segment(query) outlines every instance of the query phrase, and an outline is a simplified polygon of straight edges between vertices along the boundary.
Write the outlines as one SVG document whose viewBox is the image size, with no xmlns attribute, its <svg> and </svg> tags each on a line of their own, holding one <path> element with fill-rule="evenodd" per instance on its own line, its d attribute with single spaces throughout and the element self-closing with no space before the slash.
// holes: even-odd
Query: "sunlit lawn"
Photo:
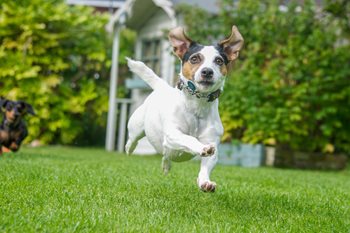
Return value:
<svg viewBox="0 0 350 233">
<path fill-rule="evenodd" d="M 160 167 L 160 157 L 155 156 L 149 157 L 127 156 L 96 149 L 83 149 L 56 147 L 47 147 L 34 149 L 24 148 L 20 153 L 3 155 L 0 159 L 0 232 L 184 232 L 350 232 L 350 170 L 338 172 L 326 172 L 287 170 L 268 168 L 250 169 L 226 166 L 217 166 L 213 173 L 213 178 L 219 185 L 216 193 L 204 193 L 199 191 L 195 183 L 199 166 L 196 162 L 176 163 L 167 177 L 162 175 Z"/>
</svg>

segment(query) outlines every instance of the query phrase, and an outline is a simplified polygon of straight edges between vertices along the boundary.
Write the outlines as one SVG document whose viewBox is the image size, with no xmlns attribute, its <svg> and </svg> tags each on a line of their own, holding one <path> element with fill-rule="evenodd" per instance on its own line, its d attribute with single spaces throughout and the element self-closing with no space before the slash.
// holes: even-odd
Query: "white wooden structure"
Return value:
<svg viewBox="0 0 350 233">
<path fill-rule="evenodd" d="M 135 45 L 135 53 L 133 57 L 135 59 L 144 61 L 148 65 L 161 77 L 167 81 L 170 85 L 174 85 L 177 79 L 177 75 L 175 70 L 175 58 L 172 54 L 172 49 L 165 35 L 168 30 L 182 24 L 181 16 L 176 14 L 175 7 L 178 4 L 185 3 L 201 7 L 212 13 L 217 12 L 218 8 L 215 0 L 132 0 L 127 0 L 124 4 L 111 18 L 106 28 L 109 32 L 113 33 L 113 47 L 112 64 L 110 80 L 109 105 L 108 119 L 106 137 L 106 150 L 111 151 L 115 150 L 115 146 L 118 145 L 117 150 L 121 152 L 124 150 L 127 109 L 133 112 L 144 100 L 151 91 L 144 82 L 139 78 L 134 76 L 126 81 L 127 88 L 131 89 L 131 100 L 120 100 L 116 99 L 116 94 L 118 79 L 118 74 L 119 34 L 121 28 L 126 27 L 133 29 L 137 33 L 137 37 Z M 137 147 L 135 153 L 141 154 L 156 153 L 145 139 L 140 141 L 141 146 Z M 119 125 L 118 142 L 116 142 L 116 138 L 117 110 L 120 109 L 119 114 Z M 123 105 L 118 107 L 118 103 Z M 132 105 L 127 108 L 127 104 Z"/>
<path fill-rule="evenodd" d="M 124 5 L 124 0 L 66 0 L 67 4 L 72 5 L 83 5 L 90 6 L 98 8 L 110 9 L 114 9 L 119 8 Z"/>
</svg>

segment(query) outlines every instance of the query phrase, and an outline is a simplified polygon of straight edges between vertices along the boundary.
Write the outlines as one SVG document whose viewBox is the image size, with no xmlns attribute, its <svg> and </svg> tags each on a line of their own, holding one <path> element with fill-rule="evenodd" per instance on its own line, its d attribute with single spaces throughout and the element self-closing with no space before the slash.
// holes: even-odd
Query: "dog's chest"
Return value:
<svg viewBox="0 0 350 233">
<path fill-rule="evenodd" d="M 189 135 L 196 137 L 200 134 L 202 130 L 205 126 L 205 121 L 203 117 L 200 117 L 193 114 L 187 114 L 187 118 L 185 120 L 186 124 L 184 126 L 183 131 Z"/>
<path fill-rule="evenodd" d="M 209 108 L 200 108 L 200 106 L 196 106 L 196 108 L 188 108 L 182 109 L 183 114 L 181 114 L 181 119 L 179 119 L 179 122 L 183 133 L 196 137 L 198 137 L 203 131 L 207 126 L 210 110 Z"/>
<path fill-rule="evenodd" d="M 11 130 L 0 129 L 0 139 L 1 143 L 5 145 L 6 144 L 8 144 L 20 137 L 21 133 L 21 131 L 19 130 L 15 130 L 11 131 Z"/>
</svg>

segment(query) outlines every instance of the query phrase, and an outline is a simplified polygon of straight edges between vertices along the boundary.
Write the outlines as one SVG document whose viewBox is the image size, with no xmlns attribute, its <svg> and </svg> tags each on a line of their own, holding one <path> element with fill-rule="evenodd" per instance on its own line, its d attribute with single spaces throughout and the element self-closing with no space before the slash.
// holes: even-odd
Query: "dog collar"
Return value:
<svg viewBox="0 0 350 233">
<path fill-rule="evenodd" d="M 177 88 L 180 90 L 184 90 L 188 92 L 191 95 L 195 96 L 200 99 L 203 98 L 203 99 L 207 99 L 207 102 L 212 102 L 220 96 L 221 92 L 221 90 L 219 89 L 215 91 L 208 94 L 201 93 L 197 91 L 195 85 L 192 81 L 188 80 L 186 85 L 184 81 L 180 79 L 178 83 L 177 84 Z"/>
</svg>

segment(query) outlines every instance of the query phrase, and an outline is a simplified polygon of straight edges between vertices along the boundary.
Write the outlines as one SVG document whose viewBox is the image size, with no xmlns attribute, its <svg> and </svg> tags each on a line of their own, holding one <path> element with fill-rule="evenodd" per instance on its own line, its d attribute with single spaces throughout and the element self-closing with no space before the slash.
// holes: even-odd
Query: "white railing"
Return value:
<svg viewBox="0 0 350 233">
<path fill-rule="evenodd" d="M 117 98 L 115 101 L 116 114 L 112 123 L 111 121 L 107 128 L 106 145 L 106 149 L 110 151 L 114 151 L 116 146 L 116 148 L 118 152 L 124 152 L 125 141 L 126 137 L 127 129 L 127 120 L 129 115 L 130 105 L 134 102 L 130 99 L 122 99 Z M 118 136 L 116 132 L 118 128 Z M 116 134 L 117 136 L 117 140 L 116 139 Z"/>
</svg>

